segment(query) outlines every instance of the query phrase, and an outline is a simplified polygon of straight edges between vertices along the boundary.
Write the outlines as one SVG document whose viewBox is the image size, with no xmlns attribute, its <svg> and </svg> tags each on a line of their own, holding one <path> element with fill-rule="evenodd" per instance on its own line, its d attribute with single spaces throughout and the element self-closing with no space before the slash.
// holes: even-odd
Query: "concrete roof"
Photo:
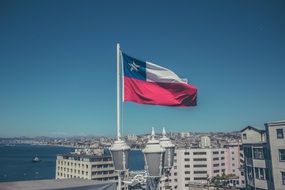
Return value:
<svg viewBox="0 0 285 190">
<path fill-rule="evenodd" d="M 0 190 L 68 190 L 66 189 L 73 190 L 95 190 L 93 189 L 100 190 L 116 190 L 117 186 L 115 181 L 101 182 L 96 181 L 92 180 L 88 180 L 76 178 L 71 178 L 73 179 L 64 179 L 42 180 L 23 181 L 9 182 L 4 182 L 0 183 Z"/>
<path fill-rule="evenodd" d="M 254 130 L 260 133 L 264 133 L 265 131 L 266 130 L 261 130 L 251 126 L 248 126 L 246 127 L 239 132 L 242 132 L 248 129 L 250 130 Z"/>
</svg>

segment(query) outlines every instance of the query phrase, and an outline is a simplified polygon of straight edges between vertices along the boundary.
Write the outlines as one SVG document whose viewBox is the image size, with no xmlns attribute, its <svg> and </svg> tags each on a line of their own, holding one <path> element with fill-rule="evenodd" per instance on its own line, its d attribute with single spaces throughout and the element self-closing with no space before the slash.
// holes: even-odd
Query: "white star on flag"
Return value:
<svg viewBox="0 0 285 190">
<path fill-rule="evenodd" d="M 139 69 L 139 65 L 135 64 L 135 62 L 131 63 L 128 63 L 130 67 L 130 71 L 134 71 L 132 70 L 138 71 Z"/>
</svg>

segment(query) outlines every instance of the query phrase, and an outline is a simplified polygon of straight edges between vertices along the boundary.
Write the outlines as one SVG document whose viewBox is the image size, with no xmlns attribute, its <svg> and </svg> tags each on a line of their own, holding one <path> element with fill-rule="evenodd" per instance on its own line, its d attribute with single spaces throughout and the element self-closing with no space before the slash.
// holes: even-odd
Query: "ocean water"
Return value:
<svg viewBox="0 0 285 190">
<path fill-rule="evenodd" d="M 50 146 L 28 145 L 18 145 L 14 146 L 0 146 L 0 182 L 13 181 L 29 180 L 52 179 L 56 178 L 55 177 L 56 154 L 68 153 L 75 150 L 72 148 L 62 147 Z M 144 161 L 142 152 L 138 150 L 133 150 L 135 151 L 130 151 L 129 162 L 129 166 L 130 170 L 140 170 L 144 168 Z M 34 156 L 38 156 L 42 161 L 37 163 L 33 163 L 32 160 Z"/>
</svg>

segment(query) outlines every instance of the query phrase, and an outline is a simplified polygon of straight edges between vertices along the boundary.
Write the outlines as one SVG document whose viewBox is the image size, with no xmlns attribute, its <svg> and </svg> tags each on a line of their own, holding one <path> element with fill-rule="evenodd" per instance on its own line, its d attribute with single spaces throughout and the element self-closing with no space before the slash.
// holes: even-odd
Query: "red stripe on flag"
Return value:
<svg viewBox="0 0 285 190">
<path fill-rule="evenodd" d="M 172 106 L 178 106 L 182 107 L 189 106 L 195 106 L 197 103 L 197 88 L 191 85 L 183 83 L 161 83 L 149 82 L 128 77 L 124 77 L 124 101 L 130 101 L 135 102 L 139 104 L 149 104 L 153 105 Z"/>
</svg>

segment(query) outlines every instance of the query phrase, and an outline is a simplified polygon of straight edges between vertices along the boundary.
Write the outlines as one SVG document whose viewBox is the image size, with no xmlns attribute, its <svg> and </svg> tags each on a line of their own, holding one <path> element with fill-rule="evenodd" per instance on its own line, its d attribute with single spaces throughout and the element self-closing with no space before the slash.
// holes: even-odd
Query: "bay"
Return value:
<svg viewBox="0 0 285 190">
<path fill-rule="evenodd" d="M 74 148 L 63 147 L 40 145 L 17 145 L 15 146 L 0 146 L 0 182 L 14 181 L 31 180 L 50 179 L 54 179 L 55 175 L 56 155 L 61 154 L 68 153 L 74 151 Z M 144 160 L 142 152 L 139 150 L 132 150 L 129 154 L 129 170 L 140 170 L 144 169 Z M 33 163 L 32 160 L 34 156 L 38 156 L 42 161 L 37 163 Z"/>
</svg>

